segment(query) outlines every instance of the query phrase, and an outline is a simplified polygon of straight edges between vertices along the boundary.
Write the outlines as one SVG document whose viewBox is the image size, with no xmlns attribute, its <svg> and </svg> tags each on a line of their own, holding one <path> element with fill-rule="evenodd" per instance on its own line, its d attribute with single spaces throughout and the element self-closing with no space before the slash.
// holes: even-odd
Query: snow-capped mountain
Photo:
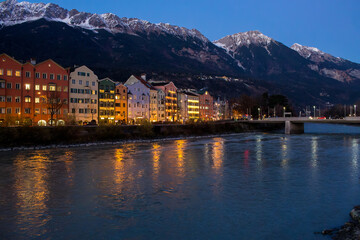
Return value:
<svg viewBox="0 0 360 240">
<path fill-rule="evenodd" d="M 210 41 L 196 29 L 189 29 L 168 24 L 169 23 L 162 23 L 154 24 L 147 21 L 134 18 L 121 18 L 112 13 L 96 14 L 80 12 L 75 9 L 69 11 L 55 4 L 49 3 L 47 4 L 41 3 L 19 2 L 16 0 L 7 0 L 0 3 L 0 25 L 7 26 L 40 19 L 44 18 L 51 21 L 56 21 L 65 23 L 71 26 L 81 27 L 87 29 L 105 29 L 113 33 L 125 33 L 132 34 L 145 33 L 149 34 L 154 32 L 171 34 L 186 39 L 192 37 L 199 39 L 206 43 Z"/>
<path fill-rule="evenodd" d="M 338 57 L 335 57 L 318 49 L 314 47 L 303 46 L 297 43 L 296 43 L 290 47 L 297 52 L 303 57 L 311 61 L 308 65 L 309 68 L 319 73 L 324 76 L 332 78 L 342 82 L 350 82 L 356 80 L 360 80 L 360 65 Z"/>
</svg>

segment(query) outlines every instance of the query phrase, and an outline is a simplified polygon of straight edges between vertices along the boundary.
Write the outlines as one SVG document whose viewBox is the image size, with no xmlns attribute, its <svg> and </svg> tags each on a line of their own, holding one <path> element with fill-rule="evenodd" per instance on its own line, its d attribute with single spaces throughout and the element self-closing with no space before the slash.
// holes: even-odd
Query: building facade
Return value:
<svg viewBox="0 0 360 240">
<path fill-rule="evenodd" d="M 115 123 L 118 124 L 124 124 L 128 123 L 128 100 L 127 102 L 128 96 L 128 91 L 127 87 L 123 84 L 122 83 L 118 83 L 116 84 L 115 101 Z"/>
<path fill-rule="evenodd" d="M 199 92 L 198 91 L 199 97 L 199 116 L 201 120 L 205 121 L 209 121 L 213 120 L 213 114 L 214 116 L 213 107 L 213 98 L 209 93 L 208 91 L 204 90 Z"/>
<path fill-rule="evenodd" d="M 81 66 L 74 69 L 70 74 L 69 89 L 69 115 L 73 117 L 73 120 L 79 124 L 84 124 L 89 123 L 92 121 L 98 121 L 98 78 L 91 69 L 85 66 Z"/>
<path fill-rule="evenodd" d="M 109 78 L 105 78 L 100 80 L 99 81 L 98 85 L 99 89 L 98 92 L 99 100 L 98 98 L 99 108 L 98 114 L 99 120 L 99 124 L 114 124 L 115 122 L 115 82 Z"/>
<path fill-rule="evenodd" d="M 6 122 L 11 125 L 23 124 L 30 125 L 64 125 L 68 117 L 69 79 L 69 71 L 50 59 L 37 64 L 33 61 L 23 64 L 5 54 L 0 54 L 0 122 Z"/>
<path fill-rule="evenodd" d="M 139 121 L 144 119 L 150 121 L 150 90 L 155 90 L 145 79 L 132 75 L 124 84 L 128 89 L 128 117 L 129 123 L 133 124 Z"/>
<path fill-rule="evenodd" d="M 178 112 L 179 120 L 184 123 L 187 121 L 191 120 L 195 120 L 199 119 L 199 97 L 196 93 L 186 90 L 179 90 L 177 94 L 178 100 Z"/>
<path fill-rule="evenodd" d="M 157 81 L 149 81 L 149 83 L 153 85 L 153 87 L 157 89 L 161 89 L 165 94 L 165 120 L 168 121 L 176 121 L 178 120 L 178 116 L 177 95 L 177 87 L 175 86 L 173 82 Z"/>
<path fill-rule="evenodd" d="M 166 117 L 165 106 L 165 92 L 163 90 L 159 89 L 157 89 L 157 108 L 158 122 L 164 122 L 166 120 L 165 115 Z"/>
</svg>

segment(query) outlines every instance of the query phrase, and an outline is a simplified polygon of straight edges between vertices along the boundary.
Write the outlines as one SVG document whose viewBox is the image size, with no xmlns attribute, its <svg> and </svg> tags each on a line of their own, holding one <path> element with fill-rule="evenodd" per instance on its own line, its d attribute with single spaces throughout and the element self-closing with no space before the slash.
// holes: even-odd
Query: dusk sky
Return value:
<svg viewBox="0 0 360 240">
<path fill-rule="evenodd" d="M 204 0 L 181 0 L 177 1 L 159 0 L 155 1 L 143 0 L 104 0 L 100 1 L 78 0 L 49 0 L 41 2 L 49 2 L 55 3 L 69 10 L 75 8 L 80 11 L 95 13 L 104 13 L 111 12 L 121 17 L 134 17 L 156 23 L 163 22 L 188 28 L 196 28 L 212 41 L 234 33 L 257 30 L 268 36 L 289 46 L 297 42 L 302 45 L 316 47 L 325 52 L 356 62 L 360 63 L 360 0 L 303 0 L 299 1 L 281 0 Z M 39 0 L 30 0 L 30 2 L 40 2 Z"/>
</svg>

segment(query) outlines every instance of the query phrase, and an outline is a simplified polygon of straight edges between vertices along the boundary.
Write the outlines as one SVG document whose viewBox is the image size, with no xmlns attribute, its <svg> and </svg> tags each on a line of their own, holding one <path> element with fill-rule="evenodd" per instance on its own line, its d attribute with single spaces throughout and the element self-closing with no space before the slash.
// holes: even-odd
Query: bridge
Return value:
<svg viewBox="0 0 360 240">
<path fill-rule="evenodd" d="M 357 126 L 356 125 L 360 126 L 360 117 L 347 117 L 343 119 L 312 119 L 308 117 L 281 117 L 277 118 L 268 118 L 261 120 L 246 120 L 246 122 L 261 123 L 284 123 L 285 125 L 285 134 L 299 134 L 304 133 L 304 123 L 313 123 L 332 124 L 353 125 Z"/>
</svg>

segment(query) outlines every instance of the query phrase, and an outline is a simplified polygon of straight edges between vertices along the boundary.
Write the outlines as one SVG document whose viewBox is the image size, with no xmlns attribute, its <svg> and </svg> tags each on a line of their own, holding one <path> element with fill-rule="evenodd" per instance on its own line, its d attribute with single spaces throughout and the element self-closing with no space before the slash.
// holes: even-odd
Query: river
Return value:
<svg viewBox="0 0 360 240">
<path fill-rule="evenodd" d="M 349 218 L 349 212 L 353 206 L 360 204 L 359 156 L 360 128 L 310 124 L 305 126 L 306 133 L 301 135 L 285 135 L 281 133 L 247 133 L 223 136 L 124 144 L 116 146 L 106 146 L 14 152 L 0 152 L 0 239 L 330 239 L 313 232 L 343 225 Z"/>
</svg>

